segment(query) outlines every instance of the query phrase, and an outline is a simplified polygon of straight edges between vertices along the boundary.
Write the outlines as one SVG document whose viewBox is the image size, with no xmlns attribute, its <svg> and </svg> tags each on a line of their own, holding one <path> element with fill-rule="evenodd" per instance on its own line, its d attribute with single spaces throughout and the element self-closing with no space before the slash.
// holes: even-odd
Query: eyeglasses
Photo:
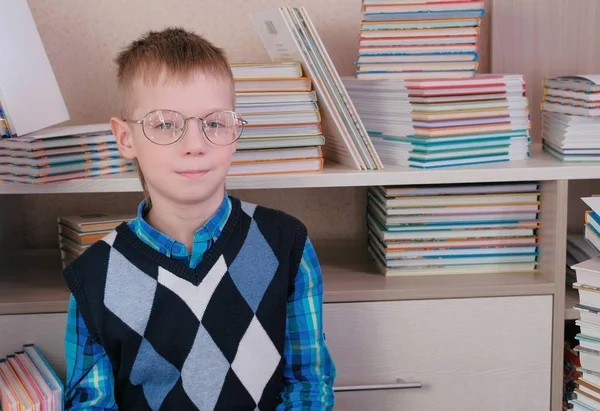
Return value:
<svg viewBox="0 0 600 411">
<path fill-rule="evenodd" d="M 159 145 L 168 145 L 173 144 L 180 140 L 186 132 L 189 119 L 197 119 L 199 128 L 210 142 L 216 145 L 223 146 L 229 145 L 240 139 L 244 128 L 242 127 L 249 123 L 233 111 L 221 111 L 212 113 L 203 118 L 194 116 L 185 118 L 181 113 L 173 110 L 155 110 L 148 113 L 140 120 L 122 119 L 125 121 L 142 125 L 142 130 L 146 138 L 152 142 Z"/>
</svg>

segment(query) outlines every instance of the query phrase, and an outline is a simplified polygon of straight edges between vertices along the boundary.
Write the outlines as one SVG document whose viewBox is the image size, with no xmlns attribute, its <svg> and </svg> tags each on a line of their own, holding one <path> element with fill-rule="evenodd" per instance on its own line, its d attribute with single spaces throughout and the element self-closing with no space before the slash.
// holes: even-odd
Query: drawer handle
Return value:
<svg viewBox="0 0 600 411">
<path fill-rule="evenodd" d="M 360 391 L 383 390 L 403 389 L 414 388 L 422 388 L 422 382 L 404 382 L 399 378 L 396 383 L 384 384 L 363 385 L 349 386 L 334 386 L 333 390 L 338 392 L 353 391 Z"/>
</svg>

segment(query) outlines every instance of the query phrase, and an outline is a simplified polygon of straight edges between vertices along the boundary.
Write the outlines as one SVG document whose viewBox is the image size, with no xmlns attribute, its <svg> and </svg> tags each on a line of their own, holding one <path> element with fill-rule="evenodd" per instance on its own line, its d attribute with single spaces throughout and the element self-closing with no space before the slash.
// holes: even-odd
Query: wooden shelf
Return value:
<svg viewBox="0 0 600 411">
<path fill-rule="evenodd" d="M 475 182 L 530 181 L 540 181 L 570 179 L 593 179 L 600 178 L 600 163 L 563 163 L 553 158 L 536 146 L 532 146 L 532 157 L 527 160 L 439 169 L 425 170 L 395 166 L 386 166 L 384 170 L 370 171 L 360 171 L 335 163 L 327 163 L 323 171 L 316 173 L 283 174 L 228 177 L 227 184 L 229 189 L 311 188 L 386 185 L 400 184 L 404 185 L 447 184 Z M 118 175 L 36 185 L 15 183 L 0 183 L 0 194 L 88 193 L 115 192 L 141 192 L 141 186 L 136 173 L 129 173 Z"/>
<path fill-rule="evenodd" d="M 574 320 L 579 319 L 579 311 L 573 308 L 573 307 L 579 303 L 579 299 L 577 290 L 576 290 L 571 287 L 567 286 L 566 288 L 565 305 L 565 320 Z"/>
<path fill-rule="evenodd" d="M 553 285 L 541 276 L 532 274 L 455 275 L 443 276 L 394 278 L 381 276 L 364 248 L 359 249 L 354 245 L 338 245 L 322 247 L 316 246 L 322 268 L 324 283 L 324 300 L 327 303 L 447 298 L 548 294 L 553 293 Z M 62 267 L 58 249 L 30 250 L 25 252 L 19 264 L 0 271 L 0 314 L 20 314 L 66 312 L 68 305 L 69 292 L 61 276 Z"/>
</svg>

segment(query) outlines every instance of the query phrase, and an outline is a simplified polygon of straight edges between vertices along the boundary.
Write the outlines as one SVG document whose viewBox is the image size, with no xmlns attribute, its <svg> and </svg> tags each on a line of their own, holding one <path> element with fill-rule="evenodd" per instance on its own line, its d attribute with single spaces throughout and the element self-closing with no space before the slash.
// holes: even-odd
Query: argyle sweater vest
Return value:
<svg viewBox="0 0 600 411">
<path fill-rule="evenodd" d="M 112 364 L 115 381 L 115 397 L 121 410 L 273 410 L 280 401 L 279 395 L 283 379 L 283 355 L 286 327 L 286 306 L 291 294 L 307 236 L 305 226 L 295 218 L 282 212 L 242 202 L 232 196 L 232 212 L 220 235 L 195 269 L 159 253 L 140 240 L 124 222 L 104 239 L 94 244 L 66 268 L 63 275 L 76 301 L 92 337 L 103 346 Z"/>
</svg>

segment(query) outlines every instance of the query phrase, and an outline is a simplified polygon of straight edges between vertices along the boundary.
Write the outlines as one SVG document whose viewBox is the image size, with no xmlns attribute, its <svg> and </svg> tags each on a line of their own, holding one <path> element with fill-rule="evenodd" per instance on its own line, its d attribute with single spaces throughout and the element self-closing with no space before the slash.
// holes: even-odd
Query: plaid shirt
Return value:
<svg viewBox="0 0 600 411">
<path fill-rule="evenodd" d="M 296 278 L 295 290 L 287 305 L 287 328 L 283 355 L 285 360 L 284 377 L 281 388 L 282 403 L 277 410 L 331 410 L 334 404 L 333 384 L 336 370 L 327 349 L 322 331 L 322 277 L 319 263 L 311 241 L 307 239 Z M 114 379 L 111 363 L 102 346 L 90 339 L 88 329 L 71 295 L 68 312 L 65 345 L 67 368 L 67 383 L 65 389 L 66 410 L 94 409 L 118 410 L 114 395 Z M 218 237 L 229 216 L 231 209 L 231 201 L 227 195 L 217 212 L 194 236 L 191 256 L 186 246 L 164 235 L 149 225 L 143 218 L 145 202 L 139 204 L 137 218 L 128 223 L 139 238 L 160 252 L 172 258 L 185 261 L 193 268 L 201 261 L 204 254 Z"/>
</svg>

